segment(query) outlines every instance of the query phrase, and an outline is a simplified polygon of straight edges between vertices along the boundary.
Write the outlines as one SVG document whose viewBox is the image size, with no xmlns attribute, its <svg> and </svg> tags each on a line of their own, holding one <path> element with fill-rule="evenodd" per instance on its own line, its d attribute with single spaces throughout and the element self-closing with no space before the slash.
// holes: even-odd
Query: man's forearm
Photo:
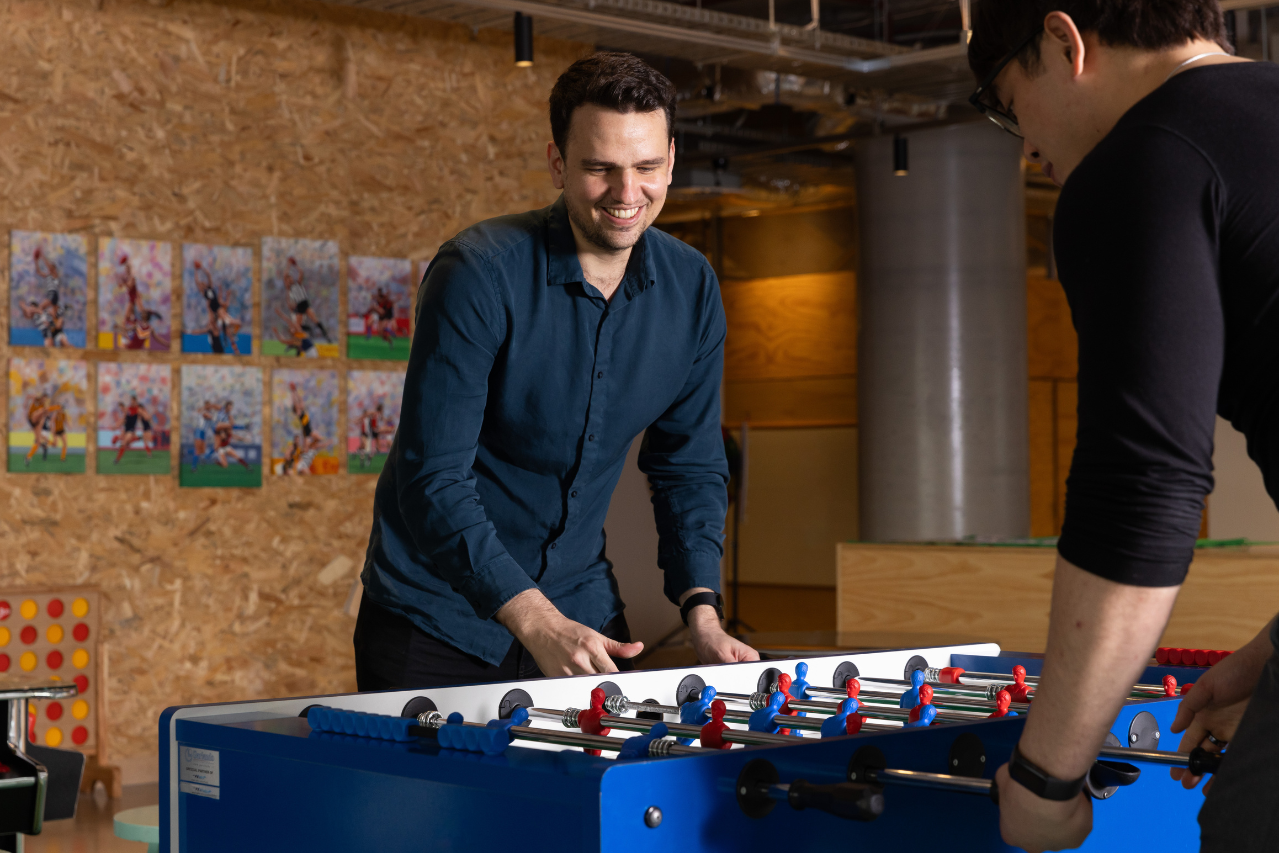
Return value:
<svg viewBox="0 0 1280 853">
<path fill-rule="evenodd" d="M 1069 779 L 1083 776 L 1097 756 L 1097 751 L 1125 699 L 1142 672 L 1165 627 L 1180 587 L 1136 587 L 1112 582 L 1078 568 L 1059 556 L 1055 568 L 1049 634 L 1044 665 L 1020 745 L 1024 756 L 1057 778 Z"/>
</svg>

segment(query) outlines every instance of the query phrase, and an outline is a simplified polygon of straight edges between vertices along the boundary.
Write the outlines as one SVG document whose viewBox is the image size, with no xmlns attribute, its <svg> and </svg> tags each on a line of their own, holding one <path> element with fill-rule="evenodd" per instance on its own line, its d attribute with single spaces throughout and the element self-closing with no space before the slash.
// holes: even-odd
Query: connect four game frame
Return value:
<svg viewBox="0 0 1280 853">
<path fill-rule="evenodd" d="M 36 700 L 29 703 L 28 738 L 30 743 L 96 754 L 99 747 L 100 684 L 100 591 L 91 587 L 10 588 L 0 593 L 0 675 L 28 676 L 77 683 L 80 695 L 68 700 Z"/>
</svg>

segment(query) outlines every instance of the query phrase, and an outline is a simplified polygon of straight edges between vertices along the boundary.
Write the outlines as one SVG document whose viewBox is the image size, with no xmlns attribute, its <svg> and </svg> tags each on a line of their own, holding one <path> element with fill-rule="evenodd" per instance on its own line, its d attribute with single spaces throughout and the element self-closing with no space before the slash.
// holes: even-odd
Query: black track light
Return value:
<svg viewBox="0 0 1280 853">
<path fill-rule="evenodd" d="M 894 160 L 893 171 L 894 176 L 908 176 L 908 142 L 907 137 L 901 135 L 895 134 L 893 141 L 893 158 Z"/>
<path fill-rule="evenodd" d="M 533 57 L 532 18 L 517 11 L 514 15 L 514 25 L 513 29 L 514 37 L 515 66 L 520 67 L 529 67 L 533 65 Z"/>
</svg>

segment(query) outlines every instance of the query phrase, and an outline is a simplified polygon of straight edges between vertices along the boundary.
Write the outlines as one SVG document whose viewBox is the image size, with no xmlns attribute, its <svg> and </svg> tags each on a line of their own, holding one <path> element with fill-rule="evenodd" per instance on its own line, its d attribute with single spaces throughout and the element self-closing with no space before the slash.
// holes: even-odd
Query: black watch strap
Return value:
<svg viewBox="0 0 1280 853">
<path fill-rule="evenodd" d="M 1082 792 L 1088 773 L 1074 780 L 1062 780 L 1054 777 L 1024 757 L 1016 745 L 1008 765 L 1010 777 L 1041 798 L 1057 801 L 1067 801 L 1075 798 Z"/>
<path fill-rule="evenodd" d="M 692 608 L 701 605 L 709 605 L 715 608 L 718 619 L 723 620 L 723 599 L 719 593 L 711 592 L 699 592 L 688 597 L 680 608 L 681 617 L 684 624 L 688 626 L 688 615 Z"/>
</svg>

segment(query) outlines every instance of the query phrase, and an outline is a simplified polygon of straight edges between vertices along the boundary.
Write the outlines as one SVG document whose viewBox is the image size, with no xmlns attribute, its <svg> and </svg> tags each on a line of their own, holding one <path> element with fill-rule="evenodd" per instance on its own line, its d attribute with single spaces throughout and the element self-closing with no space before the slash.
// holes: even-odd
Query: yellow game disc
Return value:
<svg viewBox="0 0 1280 853">
<path fill-rule="evenodd" d="M 52 624 L 47 631 L 47 636 L 48 642 L 55 644 L 60 643 L 64 636 L 63 628 L 57 624 Z"/>
<path fill-rule="evenodd" d="M 89 706 L 87 702 L 83 700 L 76 700 L 72 706 L 71 712 L 73 717 L 78 720 L 83 720 L 89 715 Z"/>
<path fill-rule="evenodd" d="M 19 659 L 19 664 L 22 670 L 29 672 L 33 670 L 36 666 L 38 661 L 37 656 L 32 652 L 28 651 L 23 653 Z"/>
<path fill-rule="evenodd" d="M 8 645 L 11 639 L 11 634 L 8 628 L 0 627 L 0 648 Z"/>
<path fill-rule="evenodd" d="M 74 616 L 78 618 L 83 618 L 89 611 L 89 602 L 84 598 L 76 598 L 71 605 L 71 609 Z"/>
<path fill-rule="evenodd" d="M 89 653 L 83 649 L 77 649 L 73 654 L 71 660 L 74 667 L 78 669 L 83 669 L 89 663 Z"/>
<path fill-rule="evenodd" d="M 38 606 L 34 600 L 26 599 L 20 606 L 20 615 L 25 619 L 29 620 L 34 618 L 38 613 Z"/>
<path fill-rule="evenodd" d="M 45 743 L 51 747 L 56 747 L 60 745 L 63 739 L 62 731 L 57 727 L 50 727 L 45 733 Z"/>
</svg>

